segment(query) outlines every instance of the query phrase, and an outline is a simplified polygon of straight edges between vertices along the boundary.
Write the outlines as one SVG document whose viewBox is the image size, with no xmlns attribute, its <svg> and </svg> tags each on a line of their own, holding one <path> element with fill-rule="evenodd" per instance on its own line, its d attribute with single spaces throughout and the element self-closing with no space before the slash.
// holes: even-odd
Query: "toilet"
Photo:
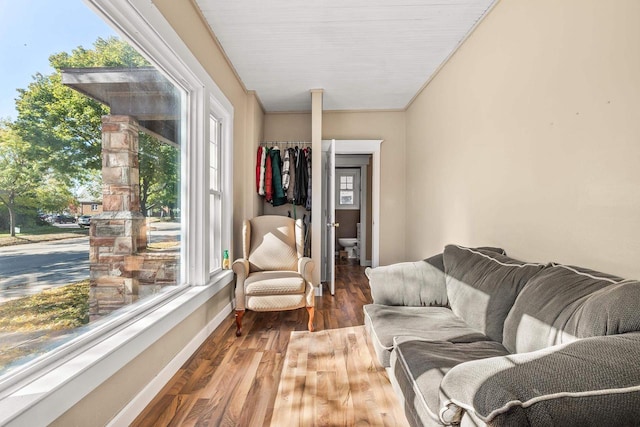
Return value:
<svg viewBox="0 0 640 427">
<path fill-rule="evenodd" d="M 357 256 L 356 251 L 358 240 L 357 238 L 338 238 L 338 242 L 347 252 L 347 257 L 350 258 L 356 258 Z"/>
</svg>

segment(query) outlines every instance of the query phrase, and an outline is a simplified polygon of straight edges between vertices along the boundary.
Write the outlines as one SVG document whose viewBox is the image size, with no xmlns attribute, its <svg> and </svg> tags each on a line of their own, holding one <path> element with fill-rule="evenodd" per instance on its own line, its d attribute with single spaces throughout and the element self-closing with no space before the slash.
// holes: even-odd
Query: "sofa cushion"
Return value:
<svg viewBox="0 0 640 427">
<path fill-rule="evenodd" d="M 413 306 L 448 306 L 444 267 L 443 254 L 441 253 L 423 260 L 414 262 L 406 262 L 364 269 L 369 280 L 373 302 L 377 304 Z M 493 247 L 483 247 L 479 249 L 505 254 L 504 249 Z"/>
<path fill-rule="evenodd" d="M 366 269 L 365 272 L 369 279 L 372 298 L 376 304 L 413 306 L 447 306 L 448 302 L 442 260 L 442 254 L 427 259 L 415 262 L 406 262 Z"/>
<path fill-rule="evenodd" d="M 603 337 L 592 337 L 531 352 L 473 361 L 452 367 L 440 383 L 441 407 L 448 409 L 440 413 L 445 422 L 457 422 L 466 413 L 470 413 L 489 425 L 498 426 L 638 426 L 640 418 L 640 370 L 637 366 L 640 359 L 640 333 L 630 333 Z"/>
<path fill-rule="evenodd" d="M 401 390 L 405 403 L 405 413 L 411 425 L 416 426 L 430 425 L 438 423 L 438 415 L 440 406 L 439 385 L 447 372 L 453 367 L 464 362 L 509 354 L 499 342 L 487 341 L 467 343 L 455 343 L 444 341 L 405 340 L 401 339 L 396 342 L 395 348 L 391 355 L 391 368 L 393 373 L 394 385 Z"/>
<path fill-rule="evenodd" d="M 512 352 L 525 352 L 537 350 L 556 344 L 570 342 L 580 338 L 640 331 L 640 311 L 637 306 L 640 299 L 640 283 L 587 269 L 557 264 L 553 264 L 532 278 L 519 295 L 505 321 L 503 345 Z"/>
<path fill-rule="evenodd" d="M 471 342 L 489 340 L 485 335 L 471 328 L 461 319 L 453 314 L 450 309 L 442 307 L 416 307 L 390 306 L 375 304 L 363 306 L 365 325 L 372 339 L 373 345 L 380 363 L 384 367 L 389 367 L 389 357 L 394 345 L 394 337 L 413 337 L 434 340 L 446 340 L 454 342 Z"/>
<path fill-rule="evenodd" d="M 474 249 L 453 245 L 446 245 L 444 252 L 444 263 L 449 304 L 454 313 L 465 321 L 470 326 L 485 334 L 490 338 L 498 342 L 502 341 L 504 321 L 517 296 L 528 280 L 544 267 L 544 264 L 522 262 L 498 253 L 481 249 Z"/>
</svg>

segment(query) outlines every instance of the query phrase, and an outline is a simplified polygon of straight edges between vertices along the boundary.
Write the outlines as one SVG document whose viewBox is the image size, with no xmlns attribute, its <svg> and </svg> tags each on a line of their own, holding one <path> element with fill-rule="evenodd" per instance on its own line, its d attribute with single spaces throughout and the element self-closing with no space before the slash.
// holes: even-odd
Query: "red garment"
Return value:
<svg viewBox="0 0 640 427">
<path fill-rule="evenodd" d="M 265 195 L 267 203 L 273 201 L 273 187 L 272 178 L 273 180 L 272 172 L 272 168 L 271 157 L 267 151 L 265 171 Z"/>
<path fill-rule="evenodd" d="M 261 168 L 261 163 L 262 153 L 263 147 L 259 146 L 257 151 L 256 170 L 256 190 L 259 194 L 260 188 Z"/>
</svg>

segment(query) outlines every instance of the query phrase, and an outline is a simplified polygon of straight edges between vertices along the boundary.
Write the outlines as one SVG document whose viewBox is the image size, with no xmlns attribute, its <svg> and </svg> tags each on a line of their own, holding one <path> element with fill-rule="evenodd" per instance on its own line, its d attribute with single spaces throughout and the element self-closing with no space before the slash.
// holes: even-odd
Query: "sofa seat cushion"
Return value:
<svg viewBox="0 0 640 427">
<path fill-rule="evenodd" d="M 440 383 L 440 408 L 448 408 L 439 414 L 445 421 L 455 423 L 469 414 L 487 424 L 494 426 L 634 426 L 640 425 L 640 371 L 637 367 L 640 359 L 640 332 L 587 338 L 530 352 L 472 361 L 452 367 Z"/>
<path fill-rule="evenodd" d="M 505 321 L 503 344 L 512 352 L 525 352 L 538 350 L 553 345 L 575 341 L 575 339 L 640 331 L 640 311 L 637 306 L 640 299 L 640 285 L 638 281 L 629 280 L 583 268 L 557 264 L 553 264 L 543 270 L 530 280 L 520 293 Z"/>
<path fill-rule="evenodd" d="M 401 338 L 397 340 L 395 348 L 391 355 L 391 367 L 396 387 L 401 391 L 405 402 L 405 413 L 411 425 L 418 426 L 438 424 L 440 405 L 439 386 L 446 373 L 453 367 L 465 362 L 499 356 L 504 356 L 509 353 L 500 343 L 492 341 L 485 341 L 466 343 L 456 343 L 444 341 L 406 340 Z"/>
<path fill-rule="evenodd" d="M 294 271 L 266 271 L 250 273 L 244 282 L 245 290 L 245 295 L 275 295 L 298 294 L 305 292 L 306 286 L 304 279 L 300 274 Z"/>
<path fill-rule="evenodd" d="M 442 307 L 417 307 L 389 306 L 373 304 L 363 306 L 365 324 L 373 343 L 378 359 L 383 367 L 389 367 L 389 356 L 394 344 L 394 337 L 413 337 L 438 341 L 467 342 L 484 341 L 489 339 L 485 335 L 471 328 L 461 319 L 453 314 L 450 309 Z"/>
<path fill-rule="evenodd" d="M 545 264 L 524 262 L 493 252 L 480 249 L 474 249 L 453 245 L 446 245 L 444 252 L 444 263 L 449 304 L 453 312 L 470 326 L 485 334 L 493 340 L 502 342 L 504 322 L 516 298 L 529 279 L 545 267 Z"/>
</svg>

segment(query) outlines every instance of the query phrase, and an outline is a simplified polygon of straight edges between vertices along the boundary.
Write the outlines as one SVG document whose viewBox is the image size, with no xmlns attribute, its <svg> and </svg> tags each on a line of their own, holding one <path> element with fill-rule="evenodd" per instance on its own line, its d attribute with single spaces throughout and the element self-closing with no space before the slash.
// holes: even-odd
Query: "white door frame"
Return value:
<svg viewBox="0 0 640 427">
<path fill-rule="evenodd" d="M 367 181 L 368 166 L 371 161 L 370 155 L 343 155 L 336 156 L 335 168 L 345 168 L 358 169 L 360 172 L 360 181 L 359 181 L 361 197 L 359 205 L 360 213 L 359 221 L 362 228 L 359 245 L 361 250 L 360 263 L 361 266 L 371 266 L 371 259 L 367 259 L 366 250 L 368 241 L 367 237 L 366 228 L 370 213 L 367 212 L 367 201 L 371 198 L 368 193 L 370 189 L 368 188 Z"/>
<path fill-rule="evenodd" d="M 379 240 L 380 236 L 379 231 L 380 201 L 380 145 L 384 140 L 335 140 L 335 154 L 372 154 L 372 187 L 371 191 L 372 199 L 372 258 L 371 256 L 372 267 L 377 267 L 379 264 Z M 322 140 L 328 142 L 331 140 Z"/>
</svg>

